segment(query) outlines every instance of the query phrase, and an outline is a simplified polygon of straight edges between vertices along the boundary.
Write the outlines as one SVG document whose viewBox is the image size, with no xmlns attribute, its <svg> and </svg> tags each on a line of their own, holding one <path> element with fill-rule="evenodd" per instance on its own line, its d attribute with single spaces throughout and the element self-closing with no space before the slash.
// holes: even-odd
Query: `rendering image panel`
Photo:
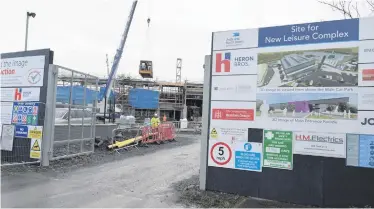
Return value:
<svg viewBox="0 0 374 209">
<path fill-rule="evenodd" d="M 258 76 L 257 87 L 264 87 L 333 87 L 358 86 L 358 47 L 353 48 L 341 48 L 314 50 L 302 51 L 275 52 L 269 53 L 262 53 L 258 55 Z"/>
<path fill-rule="evenodd" d="M 357 104 L 358 99 L 357 94 L 350 93 L 342 94 L 327 93 L 327 94 L 308 93 L 300 94 L 275 94 L 266 93 L 262 94 L 257 94 L 256 113 L 257 117 L 273 117 L 296 118 L 321 119 L 357 120 Z"/>
</svg>

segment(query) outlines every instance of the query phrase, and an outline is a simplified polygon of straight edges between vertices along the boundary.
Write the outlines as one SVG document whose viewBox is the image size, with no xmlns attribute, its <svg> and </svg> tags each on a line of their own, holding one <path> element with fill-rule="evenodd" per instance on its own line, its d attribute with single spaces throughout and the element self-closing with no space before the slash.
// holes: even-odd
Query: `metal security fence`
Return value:
<svg viewBox="0 0 374 209">
<path fill-rule="evenodd" d="M 38 138 L 38 147 L 32 147 L 36 139 L 32 140 L 27 131 L 33 126 L 44 124 L 44 114 L 42 111 L 38 111 L 33 114 L 28 110 L 30 106 L 21 104 L 33 104 L 37 106 L 39 110 L 45 110 L 45 103 L 39 102 L 13 102 L 12 111 L 10 114 L 12 115 L 11 122 L 13 124 L 3 124 L 2 130 L 2 134 L 7 134 L 6 132 L 12 131 L 13 137 L 12 141 L 10 138 L 6 139 L 6 137 L 2 138 L 1 143 L 2 147 L 1 154 L 1 166 L 21 164 L 38 163 L 40 162 L 42 145 L 42 138 Z M 9 126 L 13 126 L 11 130 L 6 130 Z M 38 116 L 33 119 L 31 118 L 37 114 Z"/>
<path fill-rule="evenodd" d="M 55 72 L 55 87 L 54 110 L 53 116 L 54 129 L 52 134 L 53 138 L 53 142 L 51 151 L 52 159 L 57 159 L 71 157 L 84 154 L 88 154 L 94 152 L 96 121 L 98 90 L 98 83 L 99 79 L 97 77 L 60 66 L 54 65 L 50 67 L 53 68 Z"/>
</svg>

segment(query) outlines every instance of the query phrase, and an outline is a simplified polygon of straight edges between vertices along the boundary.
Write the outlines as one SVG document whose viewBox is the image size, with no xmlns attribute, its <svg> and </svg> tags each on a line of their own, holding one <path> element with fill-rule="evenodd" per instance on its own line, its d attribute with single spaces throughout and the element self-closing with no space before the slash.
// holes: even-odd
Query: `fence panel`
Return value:
<svg viewBox="0 0 374 209">
<path fill-rule="evenodd" d="M 70 157 L 78 155 L 92 153 L 94 150 L 96 119 L 98 96 L 98 78 L 94 76 L 56 65 L 57 71 L 58 71 L 57 76 L 55 115 L 55 121 L 53 137 L 54 138 L 52 159 L 57 159 Z"/>
</svg>

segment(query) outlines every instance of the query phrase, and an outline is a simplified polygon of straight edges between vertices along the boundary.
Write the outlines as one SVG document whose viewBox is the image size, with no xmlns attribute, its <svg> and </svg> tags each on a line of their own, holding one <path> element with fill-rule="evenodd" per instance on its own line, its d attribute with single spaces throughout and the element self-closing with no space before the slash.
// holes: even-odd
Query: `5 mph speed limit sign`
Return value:
<svg viewBox="0 0 374 209">
<path fill-rule="evenodd" d="M 222 166 L 229 165 L 227 164 L 231 161 L 232 155 L 232 151 L 230 147 L 227 143 L 223 142 L 217 142 L 211 147 L 210 152 L 210 159 L 217 165 Z"/>
</svg>

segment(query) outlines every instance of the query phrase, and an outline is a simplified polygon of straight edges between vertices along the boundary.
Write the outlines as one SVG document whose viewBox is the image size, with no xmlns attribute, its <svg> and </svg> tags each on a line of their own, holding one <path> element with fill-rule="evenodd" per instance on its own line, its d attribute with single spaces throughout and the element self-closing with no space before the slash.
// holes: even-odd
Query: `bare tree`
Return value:
<svg viewBox="0 0 374 209">
<path fill-rule="evenodd" d="M 345 19 L 350 18 L 360 18 L 361 16 L 359 4 L 361 3 L 365 4 L 364 8 L 368 8 L 371 12 L 374 12 L 374 0 L 367 0 L 363 1 L 353 0 L 317 0 L 319 3 L 324 4 L 330 7 L 335 11 L 342 13 Z"/>
</svg>

